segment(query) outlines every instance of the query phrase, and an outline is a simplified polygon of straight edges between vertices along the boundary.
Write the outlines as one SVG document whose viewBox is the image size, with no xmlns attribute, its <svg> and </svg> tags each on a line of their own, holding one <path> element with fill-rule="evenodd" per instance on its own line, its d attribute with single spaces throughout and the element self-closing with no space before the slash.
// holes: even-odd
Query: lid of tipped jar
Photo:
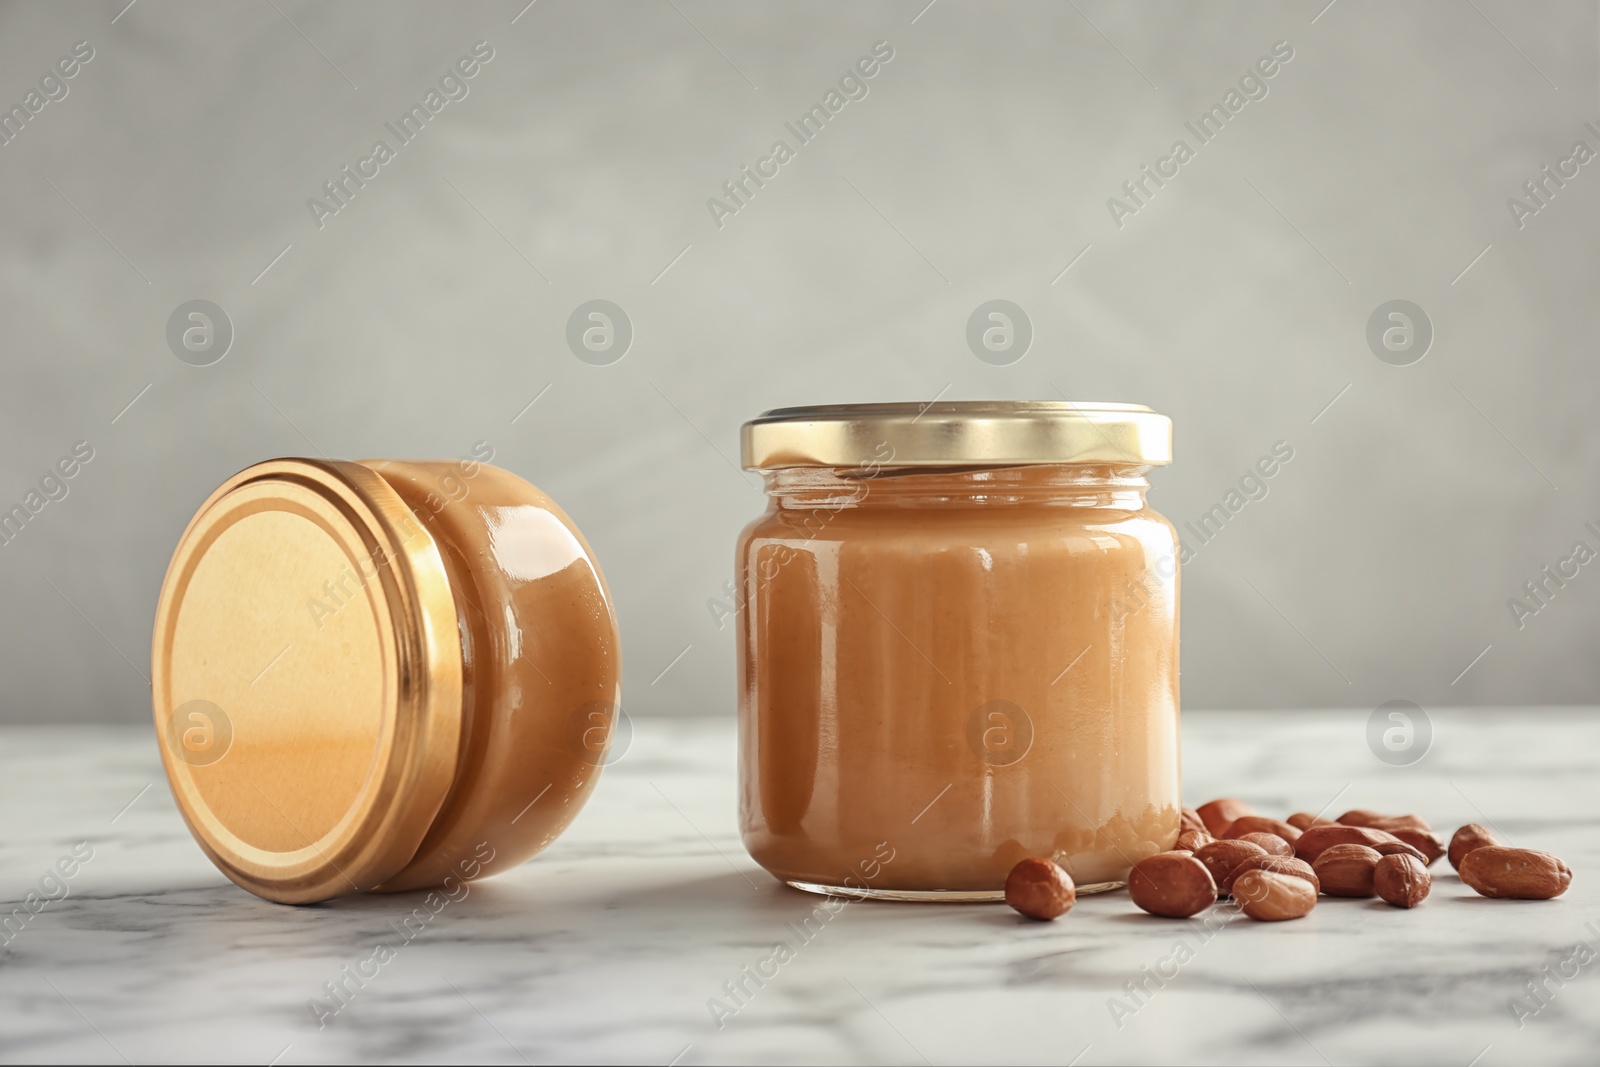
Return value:
<svg viewBox="0 0 1600 1067">
<path fill-rule="evenodd" d="M 255 465 L 230 478 L 203 504 L 179 540 L 158 603 L 152 654 L 153 709 L 161 753 L 177 805 L 201 846 L 228 877 L 263 898 L 301 904 L 373 887 L 404 867 L 415 853 L 452 782 L 461 727 L 462 667 L 457 612 L 438 546 L 384 479 L 362 463 L 285 459 Z"/>
<path fill-rule="evenodd" d="M 1143 405 L 1092 402 L 1042 401 L 945 401 L 930 403 L 841 404 L 772 409 L 742 426 L 742 462 L 746 469 L 885 466 L 930 467 L 981 465 L 1101 464 L 1162 465 L 1171 463 L 1171 420 Z"/>
</svg>

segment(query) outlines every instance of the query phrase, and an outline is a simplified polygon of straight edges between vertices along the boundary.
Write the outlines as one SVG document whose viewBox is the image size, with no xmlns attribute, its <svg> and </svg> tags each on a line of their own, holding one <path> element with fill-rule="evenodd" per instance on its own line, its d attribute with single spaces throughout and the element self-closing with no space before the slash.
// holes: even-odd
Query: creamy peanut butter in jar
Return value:
<svg viewBox="0 0 1600 1067">
<path fill-rule="evenodd" d="M 768 412 L 743 427 L 744 466 L 763 472 L 770 504 L 738 543 L 740 810 L 744 843 L 763 868 L 801 890 L 900 899 L 999 900 L 1010 868 L 1025 857 L 1049 857 L 1064 866 L 1084 893 L 1120 887 L 1134 862 L 1172 846 L 1179 830 L 1178 544 L 1173 525 L 1146 504 L 1149 469 L 1170 462 L 1170 420 L 1140 405 L 1032 402 L 949 402 L 788 408 Z"/>
<path fill-rule="evenodd" d="M 229 479 L 203 503 L 178 541 L 158 602 L 152 646 L 152 700 L 156 733 L 175 802 L 201 848 L 230 880 L 268 900 L 303 905 L 357 892 L 426 889 L 431 912 L 464 897 L 472 880 L 513 868 L 546 847 L 566 828 L 594 788 L 621 716 L 619 642 L 611 597 L 594 555 L 571 519 L 537 487 L 487 461 L 493 449 L 478 449 L 462 462 L 274 460 L 254 465 Z"/>
</svg>

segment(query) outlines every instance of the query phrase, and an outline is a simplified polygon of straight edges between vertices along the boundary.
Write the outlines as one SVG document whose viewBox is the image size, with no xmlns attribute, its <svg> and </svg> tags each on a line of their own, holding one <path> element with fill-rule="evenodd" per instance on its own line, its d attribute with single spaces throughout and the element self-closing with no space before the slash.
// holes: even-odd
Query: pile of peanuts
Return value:
<svg viewBox="0 0 1600 1067">
<path fill-rule="evenodd" d="M 1248 917 L 1261 921 L 1297 920 L 1311 912 L 1320 896 L 1381 899 L 1396 907 L 1410 909 L 1423 901 L 1432 889 L 1428 867 L 1444 856 L 1468 887 L 1491 898 L 1550 899 L 1565 892 L 1573 877 L 1567 865 L 1553 854 L 1503 845 L 1488 828 L 1476 823 L 1459 827 L 1447 844 L 1421 817 L 1354 809 L 1333 820 L 1302 812 L 1282 821 L 1257 814 L 1247 803 L 1233 798 L 1218 798 L 1196 809 L 1184 808 L 1174 849 L 1146 857 L 1133 865 L 1126 883 L 1133 903 L 1151 915 L 1187 919 L 1227 896 Z M 1026 917 L 1047 920 L 1063 915 L 1075 903 L 1076 889 L 1070 875 L 1050 859 L 1032 858 L 1019 862 L 1011 871 L 1005 887 L 1006 902 Z"/>
</svg>

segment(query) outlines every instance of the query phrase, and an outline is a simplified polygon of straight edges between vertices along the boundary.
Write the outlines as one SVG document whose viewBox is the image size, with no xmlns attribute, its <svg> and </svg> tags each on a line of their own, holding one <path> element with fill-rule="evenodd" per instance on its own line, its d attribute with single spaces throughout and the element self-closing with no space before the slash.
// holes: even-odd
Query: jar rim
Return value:
<svg viewBox="0 0 1600 1067">
<path fill-rule="evenodd" d="M 452 784 L 460 742 L 463 680 L 458 621 L 449 579 L 436 543 L 377 472 L 360 463 L 285 458 L 253 465 L 229 479 L 201 506 L 178 542 L 158 602 L 152 647 L 152 705 L 161 754 L 177 805 L 203 849 L 229 878 L 259 896 L 284 903 L 308 903 L 376 886 L 409 864 Z M 332 735 L 352 738 L 349 751 L 370 745 L 371 757 L 329 762 L 325 748 L 295 733 L 308 720 L 332 723 Z M 306 641 L 305 631 L 347 611 L 373 634 L 370 642 Z M 204 760 L 184 750 L 183 732 L 195 713 L 227 739 Z M 297 793 L 328 798 L 314 826 L 285 814 L 283 798 Z M 337 563 L 301 589 L 297 570 L 314 544 L 318 563 Z M 254 777 L 225 759 L 235 745 L 248 746 Z M 305 533 L 303 542 L 285 545 L 283 519 Z M 329 598 L 319 614 L 301 594 Z M 281 639 L 285 649 L 267 662 Z"/>
<path fill-rule="evenodd" d="M 905 467 L 968 465 L 1103 464 L 1168 465 L 1171 461 L 1171 419 L 1144 405 L 1101 402 L 987 400 L 816 405 L 773 409 L 744 424 L 742 432 L 742 462 L 745 469 L 766 470 L 800 467 Z"/>
</svg>

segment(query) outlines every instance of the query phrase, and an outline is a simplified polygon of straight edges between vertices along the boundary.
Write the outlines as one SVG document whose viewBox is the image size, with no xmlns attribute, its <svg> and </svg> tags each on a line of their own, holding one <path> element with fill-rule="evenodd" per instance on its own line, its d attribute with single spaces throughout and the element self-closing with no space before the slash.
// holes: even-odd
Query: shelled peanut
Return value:
<svg viewBox="0 0 1600 1067">
<path fill-rule="evenodd" d="M 1319 897 L 1378 898 L 1397 908 L 1412 909 L 1427 899 L 1433 885 L 1428 866 L 1446 856 L 1464 884 L 1486 898 L 1549 899 L 1563 894 L 1572 881 L 1572 870 L 1554 854 L 1504 845 L 1490 829 L 1480 824 L 1463 824 L 1447 842 L 1420 815 L 1387 815 L 1367 809 L 1352 809 L 1334 820 L 1299 811 L 1282 820 L 1259 814 L 1245 801 L 1225 796 L 1192 809 L 1182 808 L 1175 847 L 1133 863 L 1127 882 L 1132 902 L 1151 915 L 1187 919 L 1227 896 L 1242 913 L 1261 922 L 1302 918 L 1314 909 Z M 1043 920 L 1057 917 L 1072 907 L 1076 892 L 1069 874 L 1049 860 L 1027 859 L 1016 865 L 1006 885 L 1006 901 L 1022 914 Z"/>
<path fill-rule="evenodd" d="M 1128 876 L 1128 889 L 1133 902 L 1148 913 L 1162 917 L 1189 918 L 1217 901 L 1218 889 L 1212 874 L 1195 855 L 1184 851 L 1169 851 L 1147 857 L 1133 866 Z"/>
<path fill-rule="evenodd" d="M 1375 893 L 1388 904 L 1407 909 L 1414 907 L 1427 897 L 1431 889 L 1431 877 L 1424 864 L 1413 857 L 1405 854 L 1393 854 L 1380 857 L 1374 868 L 1373 879 Z"/>
<path fill-rule="evenodd" d="M 1448 842 L 1416 814 L 1390 815 L 1366 809 L 1352 809 L 1334 819 L 1299 811 L 1282 821 L 1259 813 L 1243 799 L 1223 797 L 1183 812 L 1175 851 L 1154 855 L 1134 866 L 1128 883 L 1134 903 L 1154 915 L 1187 917 L 1219 898 L 1230 897 L 1245 914 L 1267 922 L 1300 917 L 1312 911 L 1319 896 L 1378 899 L 1407 910 L 1427 899 L 1433 884 L 1427 867 L 1447 856 L 1465 884 L 1483 896 L 1526 899 L 1547 899 L 1562 894 L 1571 883 L 1571 871 L 1560 859 L 1547 853 L 1507 847 L 1486 827 L 1474 823 L 1459 828 Z"/>
<path fill-rule="evenodd" d="M 1564 862 L 1549 853 L 1498 845 L 1486 845 L 1474 849 L 1462 858 L 1458 869 L 1462 881 L 1483 896 L 1494 898 L 1533 899 L 1551 899 L 1564 893 L 1571 883 L 1572 872 Z"/>
<path fill-rule="evenodd" d="M 1312 911 L 1317 901 L 1317 894 L 1308 881 L 1298 877 L 1257 868 L 1245 871 L 1234 883 L 1233 894 L 1243 912 L 1251 918 L 1260 921 L 1280 921 L 1304 917 Z"/>
<path fill-rule="evenodd" d="M 1071 909 L 1076 900 L 1076 887 L 1070 875 L 1052 860 L 1041 858 L 1028 858 L 1017 863 L 1010 872 L 1005 887 L 1005 900 L 1014 909 L 1026 917 L 1043 921 L 1053 920 Z"/>
<path fill-rule="evenodd" d="M 1382 856 L 1376 849 L 1360 843 L 1343 843 L 1330 846 L 1319 854 L 1313 864 L 1313 869 L 1320 882 L 1323 893 L 1330 896 L 1362 898 L 1375 896 L 1374 879 L 1375 869 Z"/>
</svg>

